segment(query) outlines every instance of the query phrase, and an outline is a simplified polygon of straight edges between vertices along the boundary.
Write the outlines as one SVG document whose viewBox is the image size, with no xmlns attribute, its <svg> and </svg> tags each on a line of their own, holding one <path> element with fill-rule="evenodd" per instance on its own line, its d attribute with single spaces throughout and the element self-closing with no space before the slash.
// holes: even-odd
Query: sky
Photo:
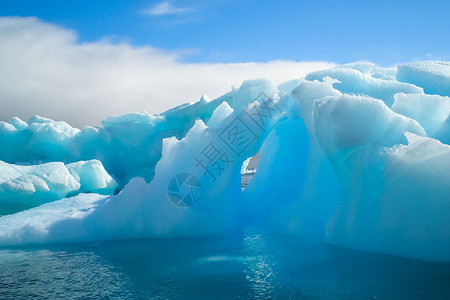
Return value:
<svg viewBox="0 0 450 300">
<path fill-rule="evenodd" d="M 266 77 L 276 83 L 303 76 L 310 71 L 332 67 L 337 64 L 366 60 L 385 67 L 418 60 L 450 60 L 450 1 L 386 1 L 344 0 L 256 1 L 252 0 L 196 1 L 106 1 L 2 0 L 0 10 L 0 119 L 5 121 L 14 116 L 26 119 L 35 114 L 68 121 L 72 125 L 80 127 L 89 124 L 98 125 L 105 115 L 144 110 L 150 113 L 157 113 L 184 102 L 198 100 L 204 92 L 214 99 L 248 78 Z"/>
</svg>

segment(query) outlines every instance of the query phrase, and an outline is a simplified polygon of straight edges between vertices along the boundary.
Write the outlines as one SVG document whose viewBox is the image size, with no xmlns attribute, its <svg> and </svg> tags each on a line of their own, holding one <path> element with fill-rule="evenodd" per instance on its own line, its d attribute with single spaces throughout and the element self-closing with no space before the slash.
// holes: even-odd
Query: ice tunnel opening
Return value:
<svg viewBox="0 0 450 300">
<path fill-rule="evenodd" d="M 261 148 L 256 155 L 253 156 L 246 159 L 243 163 L 241 167 L 241 189 L 244 190 L 248 185 L 257 171 L 257 166 L 259 161 L 261 150 Z"/>
</svg>

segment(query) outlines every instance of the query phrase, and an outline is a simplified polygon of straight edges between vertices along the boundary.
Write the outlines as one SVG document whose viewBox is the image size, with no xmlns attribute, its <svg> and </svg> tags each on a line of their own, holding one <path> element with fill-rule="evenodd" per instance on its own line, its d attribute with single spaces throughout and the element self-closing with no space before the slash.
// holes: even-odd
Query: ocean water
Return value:
<svg viewBox="0 0 450 300">
<path fill-rule="evenodd" d="M 436 263 L 342 249 L 308 238 L 278 236 L 248 226 L 241 231 L 224 236 L 162 240 L 158 239 L 113 241 L 78 245 L 57 245 L 41 247 L 0 248 L 0 299 L 6 299 L 100 299 L 297 299 L 450 299 L 450 263 Z"/>
</svg>

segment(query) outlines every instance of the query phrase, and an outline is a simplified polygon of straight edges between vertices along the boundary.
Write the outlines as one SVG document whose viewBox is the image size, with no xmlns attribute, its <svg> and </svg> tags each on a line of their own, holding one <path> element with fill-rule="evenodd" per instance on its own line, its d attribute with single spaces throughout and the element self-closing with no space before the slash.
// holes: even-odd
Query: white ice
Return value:
<svg viewBox="0 0 450 300">
<path fill-rule="evenodd" d="M 213 101 L 204 95 L 199 101 L 185 104 L 160 114 L 135 113 L 107 117 L 100 128 L 90 126 L 78 131 L 65 123 L 36 117 L 26 122 L 16 119 L 0 123 L 0 158 L 7 167 L 0 174 L 8 183 L 24 175 L 17 168 L 40 168 L 16 166 L 25 164 L 46 166 L 50 163 L 61 167 L 51 169 L 48 176 L 61 173 L 51 191 L 72 196 L 68 188 L 81 192 L 92 192 L 52 202 L 11 215 L 0 217 L 0 246 L 31 244 L 74 242 L 129 238 L 154 237 L 162 238 L 217 234 L 231 231 L 244 225 L 261 226 L 282 234 L 322 236 L 326 242 L 348 248 L 385 253 L 426 260 L 450 261 L 450 119 L 449 88 L 450 68 L 448 62 L 417 62 L 386 69 L 367 63 L 355 63 L 309 74 L 276 87 L 266 80 L 250 80 Z M 256 174 L 243 192 L 239 181 L 247 159 L 261 152 Z M 116 177 L 120 191 L 117 195 L 100 196 L 98 188 L 112 182 L 111 177 Z M 46 176 L 44 170 L 34 178 L 23 181 L 23 191 Z M 93 159 L 102 163 L 88 167 L 79 162 Z M 43 184 L 37 184 L 35 190 L 42 190 Z M 8 195 L 22 199 L 20 193 Z"/>
</svg>

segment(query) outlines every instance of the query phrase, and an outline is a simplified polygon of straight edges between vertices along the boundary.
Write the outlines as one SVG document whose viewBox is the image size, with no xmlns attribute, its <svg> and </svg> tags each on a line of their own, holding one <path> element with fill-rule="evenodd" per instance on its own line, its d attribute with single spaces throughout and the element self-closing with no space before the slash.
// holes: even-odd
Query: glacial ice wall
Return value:
<svg viewBox="0 0 450 300">
<path fill-rule="evenodd" d="M 449 64 L 445 62 L 417 62 L 387 69 L 368 63 L 349 64 L 311 74 L 276 87 L 264 80 L 249 80 L 225 95 L 214 100 L 203 97 L 197 102 L 183 105 L 158 115 L 138 113 L 107 117 L 101 128 L 87 127 L 82 130 L 74 129 L 65 123 L 34 117 L 26 123 L 18 119 L 0 123 L 0 140 L 4 146 L 0 151 L 0 160 L 10 164 L 75 163 L 96 158 L 123 189 L 116 195 L 98 195 L 93 188 L 84 190 L 92 192 L 49 203 L 0 218 L 0 246 L 89 241 L 124 238 L 192 236 L 223 233 L 247 224 L 264 227 L 285 234 L 322 236 L 329 243 L 358 250 L 371 251 L 429 260 L 450 261 L 450 131 Z M 245 190 L 241 191 L 240 174 L 242 163 L 261 150 L 256 174 Z M 89 170 L 85 184 L 99 179 Z"/>
</svg>

